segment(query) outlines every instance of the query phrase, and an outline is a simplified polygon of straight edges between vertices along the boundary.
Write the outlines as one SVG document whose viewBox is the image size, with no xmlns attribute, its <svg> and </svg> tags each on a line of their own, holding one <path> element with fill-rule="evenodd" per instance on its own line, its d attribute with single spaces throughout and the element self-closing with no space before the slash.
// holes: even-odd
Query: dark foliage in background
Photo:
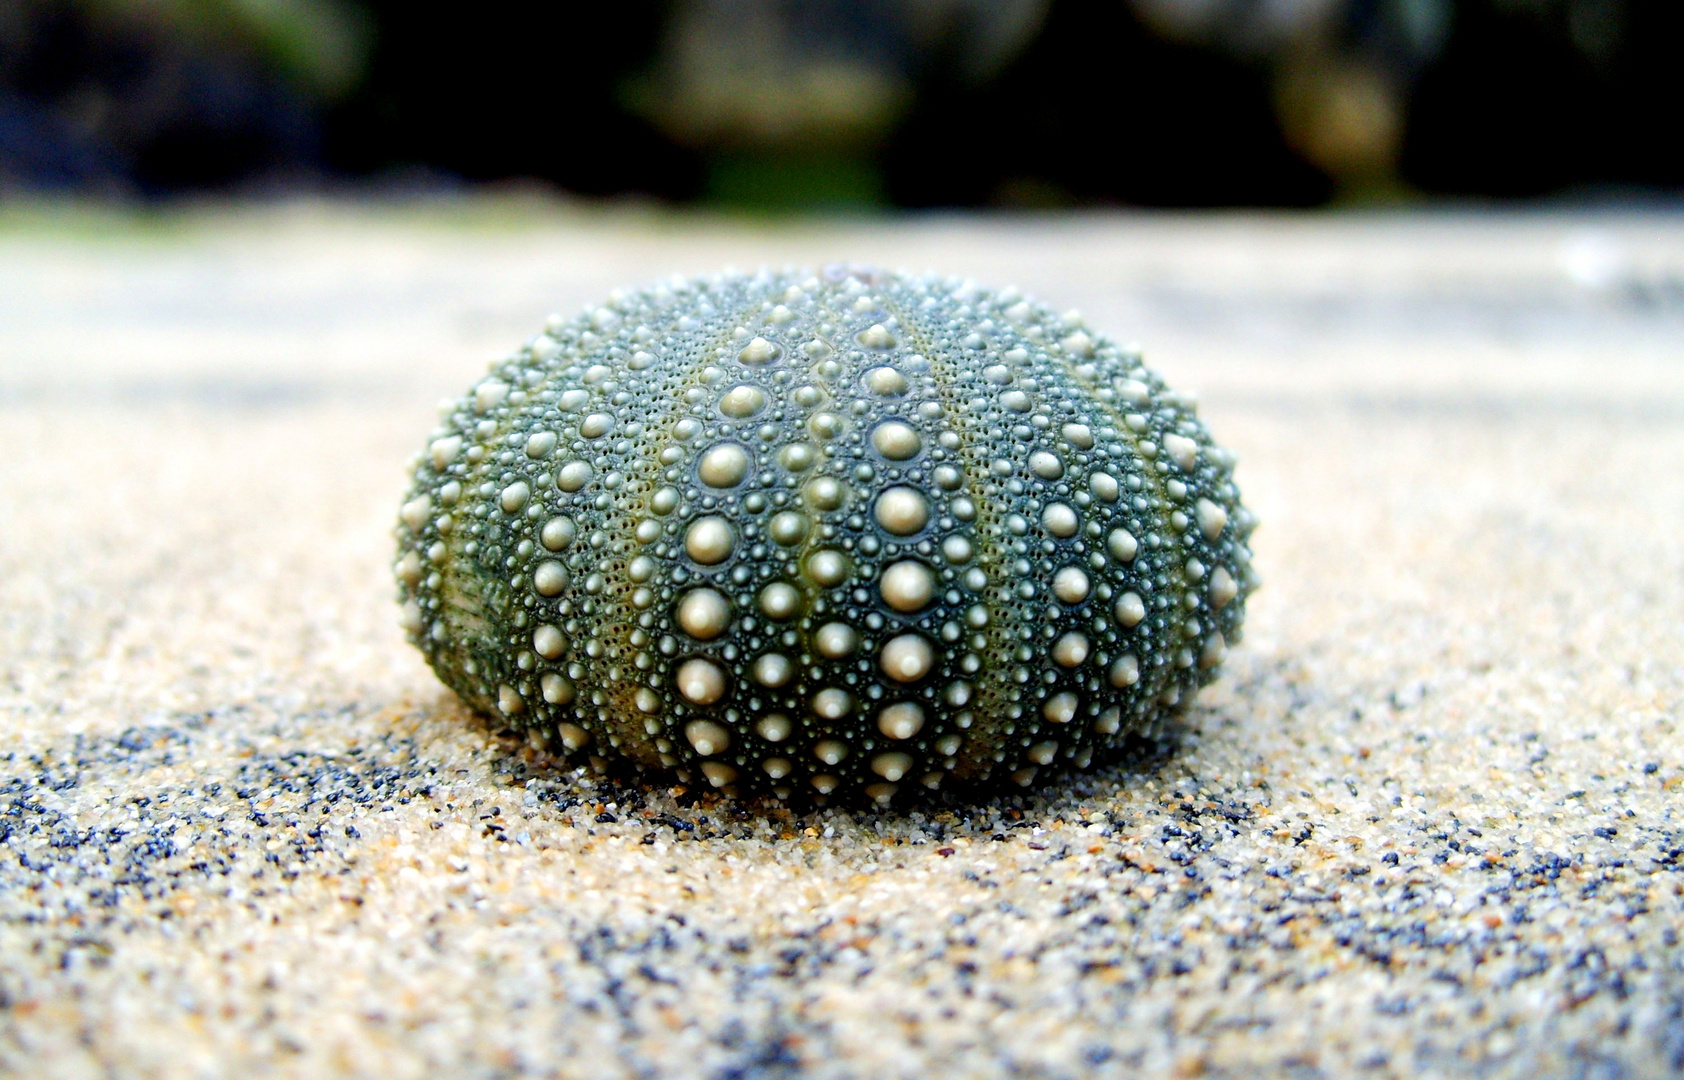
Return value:
<svg viewBox="0 0 1684 1080">
<path fill-rule="evenodd" d="M 1684 6 L 1673 0 L 1342 0 L 1324 4 L 1213 0 L 632 0 L 613 4 L 493 3 L 468 6 L 380 0 L 0 0 L 0 188 L 150 197 L 192 191 L 331 184 L 424 185 L 531 178 L 587 195 L 637 194 L 748 205 L 1316 205 L 1332 199 L 1438 194 L 1509 198 L 1604 190 L 1674 192 L 1684 187 Z"/>
<path fill-rule="evenodd" d="M 913 206 L 967 205 L 997 201 L 1114 202 L 1167 206 L 1314 205 L 1333 194 L 1330 179 L 1289 148 L 1271 110 L 1269 86 L 1263 70 L 1220 51 L 1154 36 L 1123 3 L 1055 3 L 1039 36 L 997 80 L 978 88 L 936 76 L 885 149 L 890 194 L 896 202 Z"/>
<path fill-rule="evenodd" d="M 329 111 L 328 162 L 333 168 L 361 176 L 414 165 L 476 181 L 523 177 L 547 180 L 569 190 L 597 196 L 636 191 L 679 200 L 700 192 L 700 164 L 695 154 L 675 145 L 621 104 L 619 87 L 628 74 L 647 65 L 659 43 L 668 5 L 635 1 L 589 6 L 588 26 L 581 26 L 580 4 L 484 3 L 472 7 L 393 0 L 366 0 L 365 5 L 379 31 L 362 86 L 349 100 Z"/>
<path fill-rule="evenodd" d="M 1579 0 L 1577 4 L 1531 5 L 1497 0 L 1458 4 L 1455 26 L 1441 55 L 1422 77 L 1413 98 L 1401 165 L 1406 178 L 1428 191 L 1469 195 L 1538 196 L 1565 189 L 1598 186 L 1684 188 L 1684 4 L 1662 0 Z"/>
<path fill-rule="evenodd" d="M 0 187 L 59 189 L 115 195 L 223 187 L 257 177 L 300 176 L 321 160 L 316 102 L 280 65 L 262 61 L 233 41 L 202 34 L 152 13 L 72 0 L 0 0 Z"/>
</svg>

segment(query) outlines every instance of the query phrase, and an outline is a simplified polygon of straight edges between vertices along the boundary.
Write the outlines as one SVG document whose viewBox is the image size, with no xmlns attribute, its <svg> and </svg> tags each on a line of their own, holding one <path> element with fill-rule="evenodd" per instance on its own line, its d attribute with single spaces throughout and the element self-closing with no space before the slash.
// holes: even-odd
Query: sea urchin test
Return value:
<svg viewBox="0 0 1684 1080">
<path fill-rule="evenodd" d="M 1251 577 L 1246 539 L 1252 524 L 1232 480 L 1233 457 L 1212 443 L 1189 398 L 1171 391 L 1128 349 L 1017 294 L 956 280 L 848 268 L 683 280 L 625 293 L 549 328 L 450 405 L 418 458 L 398 529 L 402 624 L 442 680 L 473 708 L 573 751 L 745 795 L 892 803 L 924 790 L 1030 785 L 1153 726 L 1189 701 L 1238 638 Z"/>
</svg>

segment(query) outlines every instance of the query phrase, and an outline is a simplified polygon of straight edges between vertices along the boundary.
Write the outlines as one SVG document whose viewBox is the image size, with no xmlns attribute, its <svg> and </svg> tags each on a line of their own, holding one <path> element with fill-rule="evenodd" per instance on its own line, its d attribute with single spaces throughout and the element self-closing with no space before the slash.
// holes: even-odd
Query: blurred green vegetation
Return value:
<svg viewBox="0 0 1684 1080">
<path fill-rule="evenodd" d="M 374 32 L 366 9 L 345 0 L 80 0 L 97 20 L 123 22 L 179 35 L 189 41 L 239 50 L 260 59 L 302 90 L 325 101 L 340 98 L 355 88 L 365 72 Z"/>
<path fill-rule="evenodd" d="M 1676 192 L 1684 187 L 1684 4 L 1676 0 L 810 0 L 623 0 L 614 6 L 512 0 L 470 7 L 399 0 L 0 0 L 0 201 L 31 191 L 67 191 L 107 198 L 180 198 L 195 192 L 366 189 L 433 192 L 520 179 L 587 196 L 641 197 L 775 213 L 939 206 L 1310 205 L 1406 200 L 1435 195 L 1516 198 L 1591 192 Z"/>
</svg>

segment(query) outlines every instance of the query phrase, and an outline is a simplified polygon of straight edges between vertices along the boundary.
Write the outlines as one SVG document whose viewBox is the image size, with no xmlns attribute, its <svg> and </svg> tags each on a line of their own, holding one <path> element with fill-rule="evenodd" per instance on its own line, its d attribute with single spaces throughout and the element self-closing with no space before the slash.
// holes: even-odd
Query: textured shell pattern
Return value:
<svg viewBox="0 0 1684 1080">
<path fill-rule="evenodd" d="M 1253 523 L 1232 480 L 1233 457 L 1212 443 L 1189 398 L 1168 390 L 1137 355 L 1010 290 L 994 293 L 960 280 L 831 267 L 824 272 L 718 276 L 614 294 L 607 304 L 550 326 L 451 405 L 420 456 L 398 526 L 401 622 L 441 679 L 472 707 L 602 762 L 619 761 L 748 797 L 891 802 L 921 790 L 1033 784 L 1155 725 L 1205 684 L 1238 632 L 1253 579 L 1246 539 Z"/>
</svg>

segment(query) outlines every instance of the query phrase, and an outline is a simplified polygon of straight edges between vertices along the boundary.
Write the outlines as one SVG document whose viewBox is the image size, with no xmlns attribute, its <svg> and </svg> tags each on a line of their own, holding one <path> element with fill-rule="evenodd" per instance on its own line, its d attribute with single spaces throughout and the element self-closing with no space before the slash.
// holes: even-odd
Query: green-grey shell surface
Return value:
<svg viewBox="0 0 1684 1080">
<path fill-rule="evenodd" d="M 921 792 L 1030 784 L 1092 758 L 1186 705 L 1239 635 L 1245 599 L 1254 582 L 1245 540 L 1253 523 L 1232 480 L 1233 457 L 1213 444 L 1190 399 L 1171 391 L 1128 349 L 1009 290 L 994 293 L 967 281 L 831 267 L 820 273 L 729 274 L 625 292 L 545 331 L 450 406 L 417 462 L 398 528 L 402 624 L 442 680 L 475 710 L 548 736 L 563 749 L 747 796 L 894 803 Z"/>
</svg>

